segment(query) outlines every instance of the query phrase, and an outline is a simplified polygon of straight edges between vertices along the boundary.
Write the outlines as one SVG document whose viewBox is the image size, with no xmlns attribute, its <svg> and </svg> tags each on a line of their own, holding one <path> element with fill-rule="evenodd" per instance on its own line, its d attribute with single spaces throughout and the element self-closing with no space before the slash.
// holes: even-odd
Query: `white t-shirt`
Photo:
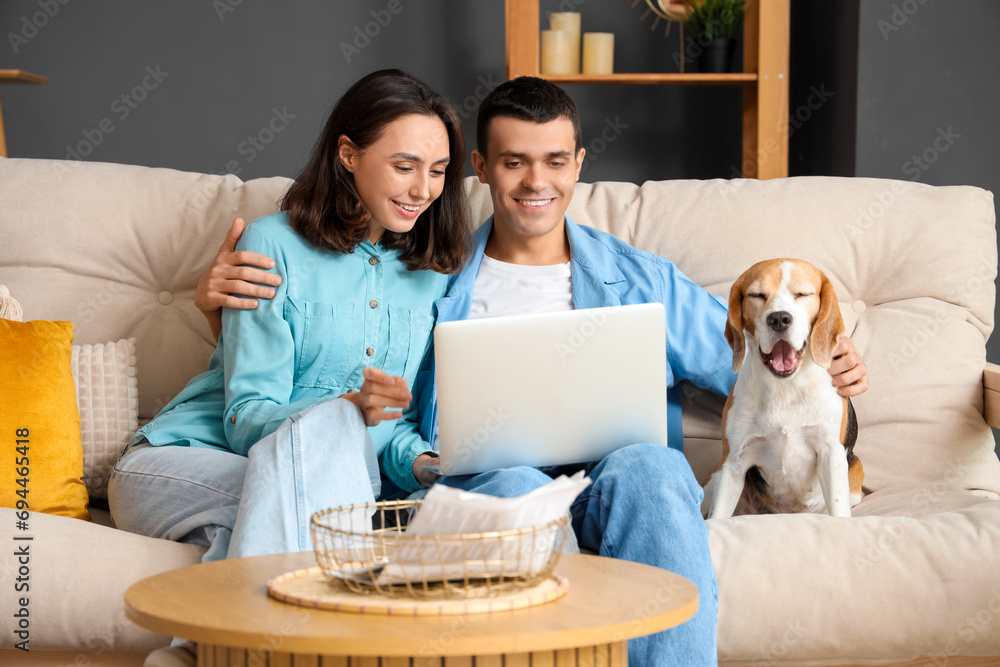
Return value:
<svg viewBox="0 0 1000 667">
<path fill-rule="evenodd" d="M 524 265 L 502 262 L 484 255 L 475 282 L 469 320 L 510 315 L 544 313 L 573 310 L 571 267 L 570 263 L 542 266 Z"/>
</svg>

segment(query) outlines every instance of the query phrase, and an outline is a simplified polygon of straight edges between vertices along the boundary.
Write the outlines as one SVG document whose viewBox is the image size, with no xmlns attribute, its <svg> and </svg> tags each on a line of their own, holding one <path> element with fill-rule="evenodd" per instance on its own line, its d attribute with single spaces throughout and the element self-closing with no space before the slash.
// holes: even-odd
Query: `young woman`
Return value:
<svg viewBox="0 0 1000 667">
<path fill-rule="evenodd" d="M 465 148 L 458 117 L 451 104 L 424 84 L 398 70 L 384 70 L 358 80 L 336 104 L 309 161 L 281 202 L 282 212 L 257 219 L 244 230 L 232 258 L 253 264 L 261 255 L 273 259 L 265 273 L 245 267 L 234 274 L 264 284 L 248 292 L 272 296 L 253 309 L 225 308 L 213 328 L 222 332 L 207 372 L 195 378 L 152 421 L 138 432 L 114 468 L 108 492 L 112 516 L 119 529 L 209 547 L 203 560 L 310 549 L 309 523 L 312 512 L 328 507 L 372 501 L 380 492 L 380 471 L 403 490 L 417 490 L 434 478 L 421 467 L 429 448 L 405 414 L 421 361 L 429 346 L 433 301 L 445 293 L 446 274 L 461 269 L 468 248 L 469 214 L 461 177 Z"/>
</svg>

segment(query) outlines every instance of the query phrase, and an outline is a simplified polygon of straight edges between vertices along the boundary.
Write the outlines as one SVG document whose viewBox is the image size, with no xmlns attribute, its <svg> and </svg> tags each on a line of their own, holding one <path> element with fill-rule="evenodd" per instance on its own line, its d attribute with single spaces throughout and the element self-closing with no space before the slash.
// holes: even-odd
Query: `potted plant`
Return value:
<svg viewBox="0 0 1000 667">
<path fill-rule="evenodd" d="M 741 29 L 747 0 L 689 0 L 690 11 L 686 23 L 689 30 L 688 47 L 700 73 L 721 73 L 731 71 L 732 58 L 736 43 L 736 38 Z"/>
</svg>

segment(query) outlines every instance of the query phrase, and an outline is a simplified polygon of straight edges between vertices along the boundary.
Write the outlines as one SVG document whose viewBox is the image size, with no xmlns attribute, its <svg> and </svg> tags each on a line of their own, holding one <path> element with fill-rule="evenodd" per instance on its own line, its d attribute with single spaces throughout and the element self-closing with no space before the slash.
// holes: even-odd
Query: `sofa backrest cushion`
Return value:
<svg viewBox="0 0 1000 667">
<path fill-rule="evenodd" d="M 0 278 L 24 309 L 24 319 L 64 319 L 74 321 L 76 344 L 100 344 L 134 337 L 137 341 L 140 422 L 151 418 L 193 377 L 204 370 L 215 343 L 203 315 L 194 307 L 194 293 L 200 273 L 211 263 L 234 217 L 242 215 L 248 221 L 277 210 L 277 201 L 292 181 L 283 178 L 261 179 L 245 184 L 233 175 L 208 175 L 125 165 L 38 160 L 0 159 Z"/>
<path fill-rule="evenodd" d="M 868 367 L 870 390 L 853 401 L 861 428 L 856 448 L 865 468 L 865 487 L 874 490 L 896 483 L 922 483 L 1000 492 L 1000 468 L 991 431 L 982 418 L 982 376 L 986 358 L 985 344 L 993 328 L 997 256 L 993 194 L 975 187 L 934 187 L 912 182 L 859 178 L 801 177 L 766 181 L 730 180 L 579 184 L 568 214 L 574 221 L 607 231 L 640 248 L 670 259 L 693 280 L 715 294 L 726 298 L 735 279 L 754 262 L 773 257 L 802 258 L 822 269 L 835 285 L 847 329 Z M 686 452 L 701 477 L 719 459 L 717 410 L 704 408 L 719 404 L 692 387 L 685 391 L 686 407 L 708 419 L 684 421 L 689 446 L 708 447 L 711 453 Z M 476 201 L 489 198 L 486 191 Z"/>
<path fill-rule="evenodd" d="M 724 297 L 734 281 L 751 263 L 771 257 L 799 257 L 819 266 L 835 284 L 848 329 L 869 368 L 870 390 L 854 402 L 861 428 L 856 451 L 864 463 L 867 487 L 874 490 L 896 483 L 927 483 L 1000 492 L 1000 471 L 991 431 L 982 418 L 982 383 L 986 340 L 992 330 L 997 257 L 992 194 L 974 187 L 935 187 L 901 181 L 808 177 L 768 181 L 730 180 L 579 184 L 568 214 L 576 221 L 613 233 L 641 249 L 667 257 L 698 284 Z M 135 336 L 139 363 L 140 420 L 149 419 L 192 377 L 203 370 L 214 345 L 206 321 L 192 303 L 198 277 L 213 258 L 235 216 L 249 220 L 274 211 L 290 179 L 258 179 L 243 183 L 233 175 L 207 175 L 124 165 L 11 159 L 0 160 L 0 280 L 23 305 L 25 319 L 71 319 L 76 325 L 76 344 L 96 344 Z M 720 399 L 686 387 L 685 429 L 689 458 L 700 476 L 718 459 Z M 492 208 L 487 187 L 469 178 L 474 220 L 484 220 Z"/>
</svg>

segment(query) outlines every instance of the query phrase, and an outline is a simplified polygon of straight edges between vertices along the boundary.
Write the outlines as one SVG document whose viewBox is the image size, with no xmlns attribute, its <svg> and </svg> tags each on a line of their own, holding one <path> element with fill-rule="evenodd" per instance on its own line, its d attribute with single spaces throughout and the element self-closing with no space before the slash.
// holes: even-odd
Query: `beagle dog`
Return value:
<svg viewBox="0 0 1000 667">
<path fill-rule="evenodd" d="M 710 500 L 709 518 L 730 517 L 737 509 L 742 514 L 828 511 L 830 515 L 848 517 L 862 496 L 863 467 L 853 452 L 858 426 L 850 400 L 839 396 L 828 375 L 834 349 L 845 330 L 834 287 L 820 270 L 803 260 L 775 259 L 756 263 L 735 282 L 730 293 L 726 338 L 733 350 L 733 370 L 739 374 L 723 410 L 723 459 L 708 478 L 704 493 Z"/>
</svg>

